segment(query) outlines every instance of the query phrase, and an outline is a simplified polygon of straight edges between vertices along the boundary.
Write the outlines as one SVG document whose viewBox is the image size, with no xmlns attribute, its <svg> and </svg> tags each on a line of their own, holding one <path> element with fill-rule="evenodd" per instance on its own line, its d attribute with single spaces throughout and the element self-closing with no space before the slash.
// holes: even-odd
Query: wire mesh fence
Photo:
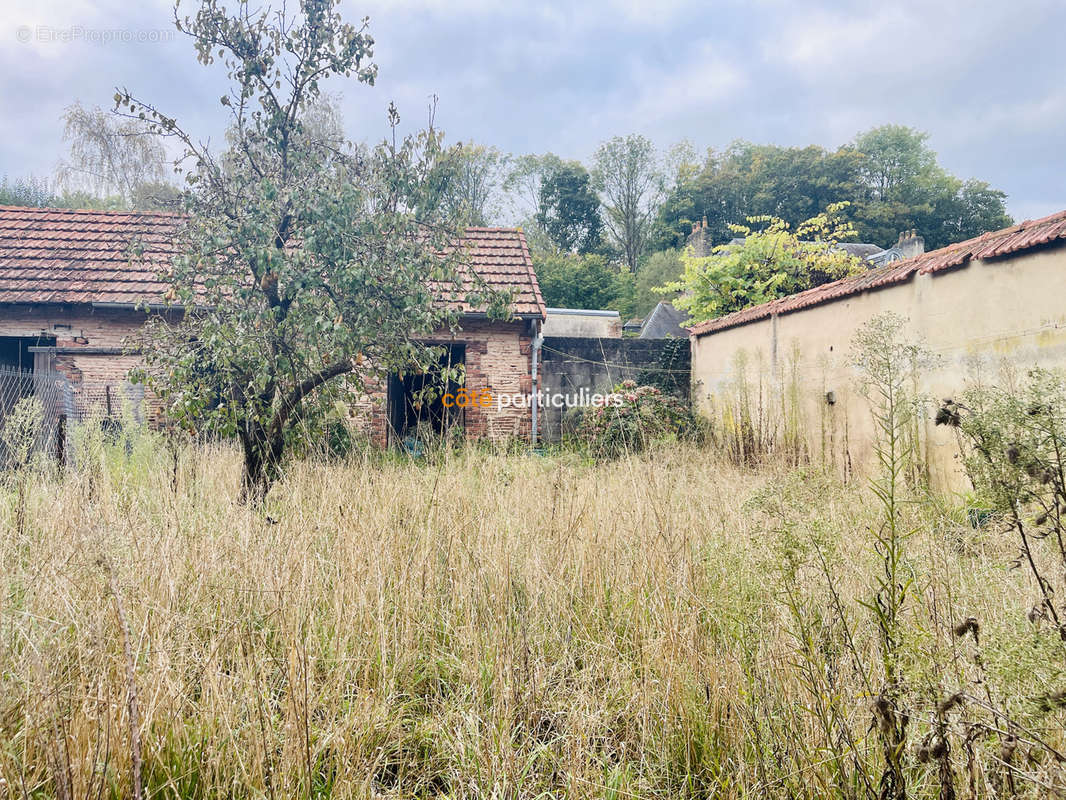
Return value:
<svg viewBox="0 0 1066 800">
<path fill-rule="evenodd" d="M 41 425 L 34 444 L 36 449 L 62 462 L 66 451 L 67 425 L 77 417 L 74 393 L 71 385 L 65 376 L 57 372 L 26 370 L 0 365 L 0 431 L 4 428 L 10 415 L 19 402 L 27 398 L 35 398 L 39 401 L 41 410 Z M 7 463 L 9 455 L 5 444 L 0 440 L 0 463 Z"/>
<path fill-rule="evenodd" d="M 33 443 L 34 450 L 62 464 L 68 464 L 74 423 L 98 420 L 105 433 L 115 433 L 128 423 L 141 424 L 145 418 L 145 395 L 143 386 L 131 384 L 127 381 L 107 382 L 71 382 L 66 375 L 55 371 L 25 370 L 0 364 L 0 433 L 4 429 L 19 402 L 27 398 L 36 398 L 40 405 L 42 423 Z M 11 458 L 0 435 L 0 468 L 6 467 Z"/>
</svg>

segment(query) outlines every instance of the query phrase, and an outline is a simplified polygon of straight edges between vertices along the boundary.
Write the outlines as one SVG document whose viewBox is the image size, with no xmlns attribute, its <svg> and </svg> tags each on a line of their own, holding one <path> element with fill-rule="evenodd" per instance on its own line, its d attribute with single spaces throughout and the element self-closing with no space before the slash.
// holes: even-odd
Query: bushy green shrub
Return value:
<svg viewBox="0 0 1066 800">
<path fill-rule="evenodd" d="M 640 385 L 631 380 L 625 380 L 614 387 L 610 403 L 603 406 L 586 408 L 577 427 L 577 437 L 593 456 L 601 458 L 615 458 L 630 453 L 640 452 L 656 441 L 691 439 L 699 437 L 700 426 L 693 413 L 684 402 L 654 386 Z"/>
</svg>

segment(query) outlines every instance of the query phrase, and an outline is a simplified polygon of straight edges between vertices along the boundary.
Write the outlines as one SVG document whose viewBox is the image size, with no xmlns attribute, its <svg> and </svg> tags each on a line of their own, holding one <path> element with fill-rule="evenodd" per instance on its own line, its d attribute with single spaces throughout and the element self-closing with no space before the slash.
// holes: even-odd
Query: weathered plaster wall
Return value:
<svg viewBox="0 0 1066 800">
<path fill-rule="evenodd" d="M 797 386 L 800 425 L 811 456 L 824 458 L 841 470 L 870 468 L 874 435 L 867 401 L 857 392 L 856 375 L 849 362 L 853 337 L 868 320 L 882 312 L 893 312 L 907 319 L 907 334 L 937 355 L 938 365 L 923 373 L 919 391 L 936 401 L 956 395 L 974 374 L 995 381 L 1005 369 L 1033 366 L 1066 367 L 1066 245 L 1026 251 L 1010 257 L 976 262 L 955 270 L 932 275 L 918 275 L 907 282 L 757 322 L 692 338 L 693 396 L 700 408 L 713 419 L 738 383 L 738 363 L 744 360 L 747 384 L 756 385 L 761 377 L 769 396 L 782 396 L 787 386 Z M 932 483 L 949 489 L 963 486 L 954 431 L 933 425 L 934 402 L 920 426 Z M 837 402 L 830 406 L 825 398 L 831 390 Z"/>
<path fill-rule="evenodd" d="M 543 335 L 547 337 L 583 337 L 620 338 L 622 334 L 622 322 L 617 312 L 608 315 L 601 313 L 583 313 L 579 310 L 567 309 L 548 309 L 543 328 Z"/>
</svg>

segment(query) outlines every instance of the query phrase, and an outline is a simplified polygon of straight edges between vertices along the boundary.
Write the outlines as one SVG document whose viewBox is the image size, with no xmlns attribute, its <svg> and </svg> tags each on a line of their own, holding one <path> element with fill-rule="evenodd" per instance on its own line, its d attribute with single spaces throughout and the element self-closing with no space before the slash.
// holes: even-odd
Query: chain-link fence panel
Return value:
<svg viewBox="0 0 1066 800">
<path fill-rule="evenodd" d="M 62 373 L 26 370 L 0 365 L 0 430 L 5 426 L 11 413 L 19 402 L 27 398 L 36 398 L 40 403 L 42 415 L 40 430 L 36 438 L 36 448 L 50 457 L 63 460 L 65 454 L 68 425 L 77 418 L 73 387 Z M 0 442 L 0 463 L 6 463 L 8 455 Z"/>
</svg>

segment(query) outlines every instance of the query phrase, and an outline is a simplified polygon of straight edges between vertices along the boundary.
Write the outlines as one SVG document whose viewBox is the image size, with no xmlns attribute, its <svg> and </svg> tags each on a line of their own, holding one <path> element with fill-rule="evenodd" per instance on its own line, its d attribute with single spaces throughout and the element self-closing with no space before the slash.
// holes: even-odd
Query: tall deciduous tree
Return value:
<svg viewBox="0 0 1066 800">
<path fill-rule="evenodd" d="M 477 226 L 487 226 L 500 214 L 499 197 L 509 158 L 496 147 L 467 143 L 453 148 L 448 159 L 443 162 L 441 170 L 442 188 L 442 202 L 446 211 L 462 224 Z"/>
<path fill-rule="evenodd" d="M 603 225 L 599 212 L 600 202 L 591 188 L 589 173 L 578 161 L 559 161 L 544 172 L 540 182 L 537 221 L 557 248 L 563 251 L 585 254 L 596 250 L 601 246 Z"/>
<path fill-rule="evenodd" d="M 599 254 L 581 255 L 563 252 L 536 255 L 534 264 L 545 302 L 549 307 L 622 310 L 618 306 L 627 302 L 630 289 L 627 273 L 621 274 L 609 265 L 605 257 Z"/>
<path fill-rule="evenodd" d="M 69 154 L 57 167 L 58 184 L 66 193 L 83 194 L 102 199 L 112 197 L 119 198 L 113 205 L 145 209 L 173 206 L 177 203 L 178 189 L 168 182 L 170 171 L 166 150 L 159 136 L 154 133 L 146 122 L 139 119 L 123 119 L 98 108 L 85 108 L 77 101 L 66 109 L 64 115 L 64 138 L 69 144 Z"/>
<path fill-rule="evenodd" d="M 851 147 L 863 156 L 860 163 L 860 173 L 872 199 L 885 201 L 902 198 L 907 194 L 919 191 L 921 186 L 927 186 L 937 177 L 938 167 L 935 154 L 926 145 L 928 134 L 905 126 L 897 125 L 884 125 L 865 132 L 857 136 Z"/>
<path fill-rule="evenodd" d="M 651 245 L 655 249 L 683 246 L 694 224 L 704 226 L 713 243 L 721 244 L 733 237 L 728 225 L 749 215 L 772 215 L 795 227 L 832 203 L 849 202 L 846 215 L 855 225 L 857 238 L 886 247 L 894 244 L 900 231 L 916 229 L 925 237 L 927 247 L 934 248 L 1009 225 L 1003 193 L 980 181 L 961 181 L 940 166 L 923 133 L 901 126 L 885 126 L 860 134 L 849 144 L 831 152 L 817 146 L 785 147 L 735 142 L 722 152 L 710 152 L 699 170 L 684 180 L 675 180 L 657 219 Z"/>
<path fill-rule="evenodd" d="M 857 198 L 853 215 L 859 234 L 879 243 L 890 244 L 899 230 L 916 229 L 925 237 L 927 246 L 935 248 L 1010 225 L 1012 221 L 1005 209 L 1005 193 L 991 188 L 986 182 L 972 180 L 963 182 L 939 165 L 935 153 L 927 146 L 928 134 L 905 126 L 884 125 L 858 135 L 850 147 L 860 155 L 860 172 L 863 191 Z"/>
<path fill-rule="evenodd" d="M 657 221 L 653 242 L 654 248 L 682 247 L 694 224 L 706 224 L 710 238 L 719 245 L 733 237 L 729 225 L 748 216 L 771 215 L 795 225 L 815 216 L 830 203 L 857 199 L 861 191 L 858 176 L 859 155 L 850 150 L 828 152 L 817 146 L 794 148 L 735 142 L 723 151 L 709 152 L 699 171 L 674 189 L 664 203 Z"/>
<path fill-rule="evenodd" d="M 6 174 L 0 180 L 0 205 L 9 205 L 35 207 L 56 206 L 57 198 L 47 181 L 34 177 L 10 179 Z"/>
<path fill-rule="evenodd" d="M 663 177 L 654 146 L 651 141 L 641 135 L 629 135 L 624 137 L 615 137 L 600 145 L 595 154 L 593 174 L 595 186 L 600 193 L 605 212 L 605 225 L 621 252 L 624 263 L 632 273 L 636 273 L 640 258 L 644 253 L 653 220 L 663 196 Z"/>
<path fill-rule="evenodd" d="M 416 337 L 454 322 L 456 316 L 437 300 L 460 287 L 458 255 L 444 256 L 458 231 L 441 223 L 440 201 L 430 184 L 443 154 L 434 130 L 398 140 L 398 114 L 390 107 L 393 136 L 374 149 L 339 147 L 334 137 L 316 133 L 332 126 L 307 125 L 307 116 L 321 99 L 321 82 L 334 75 L 372 84 L 377 74 L 366 19 L 359 27 L 344 23 L 337 12 L 338 0 L 302 0 L 298 12 L 259 11 L 245 1 L 232 16 L 215 0 L 203 0 L 195 16 L 177 19 L 178 28 L 191 36 L 202 64 L 222 60 L 233 84 L 221 101 L 231 114 L 230 148 L 217 156 L 165 113 L 121 90 L 115 100 L 127 115 L 148 120 L 156 132 L 176 138 L 189 162 L 187 220 L 179 253 L 164 278 L 170 284 L 169 299 L 187 309 L 181 323 L 171 326 L 159 319 L 147 329 L 148 373 L 176 418 L 238 437 L 244 454 L 243 497 L 260 499 L 279 474 L 286 447 L 301 419 L 330 404 L 341 393 L 360 390 L 365 377 L 428 362 L 431 356 Z"/>
<path fill-rule="evenodd" d="M 509 195 L 513 214 L 518 218 L 530 220 L 535 218 L 541 210 L 541 186 L 544 175 L 557 164 L 561 163 L 561 158 L 551 153 L 542 155 L 530 154 L 516 156 L 510 159 L 509 166 L 503 184 L 504 191 Z"/>
<path fill-rule="evenodd" d="M 588 253 L 600 249 L 604 232 L 599 200 L 591 187 L 591 176 L 580 162 L 563 160 L 551 152 L 543 155 L 528 154 L 514 158 L 503 187 L 511 196 L 515 214 L 527 228 L 527 235 L 534 250 Z"/>
</svg>

